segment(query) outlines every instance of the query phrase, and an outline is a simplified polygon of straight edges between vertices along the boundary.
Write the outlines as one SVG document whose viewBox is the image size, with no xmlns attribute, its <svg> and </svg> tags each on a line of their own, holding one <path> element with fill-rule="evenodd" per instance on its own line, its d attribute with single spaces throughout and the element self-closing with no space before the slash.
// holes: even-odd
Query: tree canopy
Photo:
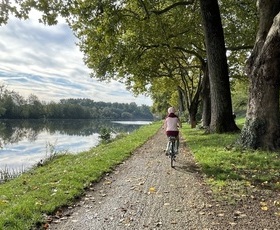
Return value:
<svg viewBox="0 0 280 230">
<path fill-rule="evenodd" d="M 163 77 L 173 77 L 180 76 L 183 68 L 188 69 L 205 65 L 206 55 L 198 1 L 191 0 L 187 1 L 138 1 L 134 0 L 126 1 L 65 1 L 19 0 L 19 8 L 6 1 L 5 8 L 19 17 L 26 18 L 33 7 L 43 13 L 41 21 L 48 24 L 54 24 L 58 15 L 64 16 L 79 40 L 79 45 L 84 55 L 85 62 L 92 71 L 92 76 L 104 80 L 115 79 L 121 81 L 136 93 L 149 93 L 154 80 Z M 222 5 L 226 9 L 230 6 L 230 10 L 224 11 L 227 34 L 231 34 L 235 32 L 237 16 L 241 14 L 237 9 L 245 11 L 248 21 L 251 17 L 249 2 L 236 3 L 232 4 L 236 1 L 226 1 Z M 239 47 L 249 46 L 244 41 L 242 34 L 234 38 L 242 42 Z M 239 31 L 244 31 L 243 23 L 239 23 Z M 179 77 L 178 86 L 182 83 Z M 6 23 L 7 17 L 3 18 Z M 230 45 L 231 49 L 235 46 Z"/>
<path fill-rule="evenodd" d="M 230 117 L 229 127 L 226 121 L 232 110 L 230 90 L 230 83 L 244 75 L 243 67 L 256 37 L 257 41 L 249 62 L 254 64 L 263 46 L 266 41 L 266 36 L 278 11 L 278 0 L 257 0 L 259 15 L 254 1 L 246 0 L 241 1 L 227 0 L 220 1 L 214 0 L 196 0 L 182 1 L 178 0 L 154 1 L 135 0 L 109 1 L 104 0 L 86 1 L 71 0 L 67 1 L 19 0 L 18 7 L 6 0 L 2 7 L 1 21 L 6 23 L 10 12 L 19 17 L 26 18 L 32 8 L 37 9 L 43 13 L 42 22 L 53 25 L 59 15 L 65 18 L 79 40 L 79 46 L 84 55 L 85 64 L 92 70 L 92 76 L 106 81 L 112 79 L 121 81 L 136 94 L 145 93 L 152 95 L 155 100 L 159 99 L 161 95 L 167 95 L 171 92 L 178 91 L 178 96 L 169 95 L 162 103 L 155 101 L 154 109 L 161 108 L 167 104 L 174 103 L 174 98 L 178 99 L 178 105 L 191 112 L 192 105 L 196 104 L 197 97 L 187 98 L 192 96 L 187 91 L 189 84 L 195 86 L 193 93 L 201 90 L 203 100 L 208 98 L 207 93 L 211 99 L 211 122 L 210 127 L 216 132 L 231 131 L 235 130 L 234 122 Z M 249 89 L 261 89 L 260 84 L 250 81 L 250 85 L 257 84 Z M 248 68 L 250 78 L 258 72 Z M 255 37 L 259 19 L 260 15 L 259 34 Z M 210 92 L 207 91 L 207 80 L 209 76 Z M 258 94 L 252 93 L 253 102 Z M 259 61 L 257 66 L 261 69 L 262 65 Z M 205 17 L 210 13 L 213 18 Z M 278 125 L 277 120 L 271 123 Z M 260 139 L 263 134 L 257 133 Z M 190 80 L 189 76 L 197 77 Z M 252 133 L 255 129 L 248 129 Z M 223 59 L 216 58 L 221 55 Z M 223 77 L 218 77 L 221 72 Z M 221 30 L 218 34 L 216 29 Z M 253 107 L 248 107 L 249 111 Z M 214 21 L 209 22 L 215 17 Z"/>
</svg>

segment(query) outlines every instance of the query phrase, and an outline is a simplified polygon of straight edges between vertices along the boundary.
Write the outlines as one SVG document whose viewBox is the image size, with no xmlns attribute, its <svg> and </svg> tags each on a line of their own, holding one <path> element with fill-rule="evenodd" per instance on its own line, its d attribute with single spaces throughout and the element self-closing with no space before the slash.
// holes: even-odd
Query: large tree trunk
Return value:
<svg viewBox="0 0 280 230">
<path fill-rule="evenodd" d="M 223 30 L 221 22 L 219 6 L 217 0 L 200 0 L 201 10 L 204 25 L 206 46 L 207 58 L 209 73 L 210 86 L 211 100 L 211 113 L 210 132 L 215 132 L 220 133 L 240 131 L 236 125 L 232 115 L 232 105 L 227 62 L 226 53 Z"/>
<path fill-rule="evenodd" d="M 189 116 L 191 128 L 196 128 L 197 122 L 197 118 L 196 118 L 198 110 L 199 102 L 200 101 L 196 98 L 198 100 L 193 100 L 190 106 L 189 111 Z"/>
<path fill-rule="evenodd" d="M 247 63 L 247 73 L 250 79 L 249 98 L 246 117 L 246 121 L 241 133 L 241 142 L 244 147 L 256 149 L 259 148 L 271 150 L 280 149 L 280 124 L 279 101 L 280 79 L 280 0 L 263 0 L 259 1 L 260 19 L 260 25 L 254 49 Z"/>
</svg>

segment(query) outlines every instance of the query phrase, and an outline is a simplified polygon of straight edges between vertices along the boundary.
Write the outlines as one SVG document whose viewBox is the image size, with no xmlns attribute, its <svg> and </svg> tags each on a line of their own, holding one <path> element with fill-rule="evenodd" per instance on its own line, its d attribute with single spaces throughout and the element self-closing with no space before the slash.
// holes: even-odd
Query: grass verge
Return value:
<svg viewBox="0 0 280 230">
<path fill-rule="evenodd" d="M 182 133 L 197 162 L 201 167 L 203 172 L 206 176 L 206 180 L 211 186 L 216 196 L 220 199 L 228 199 L 234 201 L 238 197 L 246 195 L 250 189 L 255 188 L 269 190 L 280 190 L 280 174 L 279 170 L 280 166 L 280 154 L 271 152 L 243 150 L 239 148 L 234 147 L 235 142 L 239 136 L 239 134 L 205 134 L 204 130 L 185 128 L 183 128 Z M 244 119 L 236 121 L 241 128 L 245 120 Z"/>
<path fill-rule="evenodd" d="M 0 185 L 0 229 L 6 230 L 23 229 L 35 229 L 35 226 L 41 224 L 43 220 L 43 215 L 54 213 L 56 209 L 65 205 L 70 205 L 75 199 L 83 194 L 85 190 L 91 183 L 99 180 L 105 173 L 109 172 L 118 164 L 122 162 L 130 156 L 134 150 L 146 142 L 149 138 L 155 134 L 160 127 L 162 123 L 158 122 L 150 125 L 143 126 L 131 134 L 107 144 L 102 144 L 88 151 L 75 155 L 67 154 L 59 155 L 42 167 L 39 167 L 23 174 L 17 178 Z"/>
</svg>

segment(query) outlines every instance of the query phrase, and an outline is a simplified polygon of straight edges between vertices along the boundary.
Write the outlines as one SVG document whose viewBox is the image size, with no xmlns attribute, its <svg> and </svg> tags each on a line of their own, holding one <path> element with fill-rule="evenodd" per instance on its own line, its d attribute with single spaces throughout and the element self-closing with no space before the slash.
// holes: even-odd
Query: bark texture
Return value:
<svg viewBox="0 0 280 230">
<path fill-rule="evenodd" d="M 200 0 L 201 10 L 204 25 L 206 46 L 207 58 L 209 73 L 210 86 L 211 98 L 211 113 L 210 132 L 224 133 L 225 132 L 234 132 L 240 130 L 236 125 L 232 115 L 232 103 L 231 99 L 229 79 L 225 45 L 224 38 L 223 30 L 221 22 L 219 6 L 217 0 Z"/>
<path fill-rule="evenodd" d="M 280 1 L 272 0 L 263 0 L 259 1 L 260 19 L 259 31 L 256 40 L 255 46 L 251 56 L 248 60 L 246 68 L 248 76 L 250 80 L 249 97 L 246 119 L 246 121 L 241 133 L 241 142 L 243 146 L 247 148 L 258 149 L 258 148 L 271 150 L 280 149 L 280 122 L 279 101 L 280 79 L 280 14 L 278 13 L 280 10 Z"/>
</svg>

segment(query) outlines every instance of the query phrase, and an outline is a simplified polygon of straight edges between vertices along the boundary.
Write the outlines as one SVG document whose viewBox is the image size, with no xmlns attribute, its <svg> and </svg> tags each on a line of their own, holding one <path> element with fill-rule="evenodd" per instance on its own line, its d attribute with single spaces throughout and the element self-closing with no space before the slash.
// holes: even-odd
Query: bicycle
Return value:
<svg viewBox="0 0 280 230">
<path fill-rule="evenodd" d="M 169 138 L 167 139 L 169 139 L 167 151 L 169 158 L 170 156 L 171 163 L 171 167 L 174 168 L 174 163 L 176 156 L 176 147 L 177 137 L 173 136 L 169 136 Z"/>
</svg>

